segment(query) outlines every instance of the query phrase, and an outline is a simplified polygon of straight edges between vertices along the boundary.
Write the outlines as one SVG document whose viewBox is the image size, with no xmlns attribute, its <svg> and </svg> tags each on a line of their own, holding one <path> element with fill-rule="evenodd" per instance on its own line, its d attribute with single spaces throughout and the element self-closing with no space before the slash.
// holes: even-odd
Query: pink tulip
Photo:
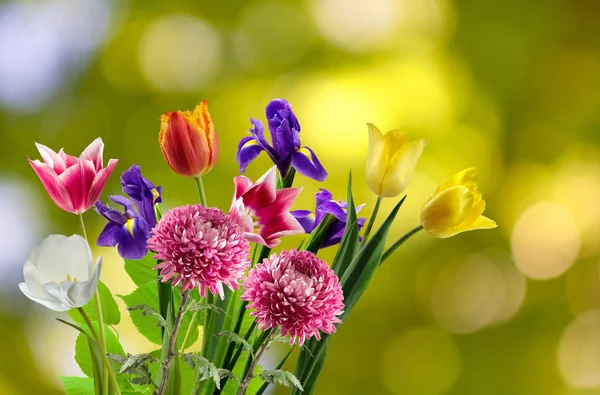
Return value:
<svg viewBox="0 0 600 395">
<path fill-rule="evenodd" d="M 74 214 L 81 214 L 90 208 L 99 199 L 106 182 L 118 161 L 111 158 L 104 169 L 102 156 L 104 145 L 101 138 L 97 138 L 83 151 L 79 158 L 68 155 L 62 149 L 57 153 L 44 145 L 36 143 L 37 148 L 44 162 L 28 159 L 30 164 L 40 179 L 44 187 L 52 199 L 61 209 Z"/>
<path fill-rule="evenodd" d="M 229 215 L 233 217 L 243 230 L 248 241 L 258 243 L 271 248 L 275 246 L 280 242 L 279 237 L 304 233 L 303 227 L 289 211 L 290 207 L 301 190 L 294 188 L 276 189 L 276 167 L 274 166 L 255 183 L 245 176 L 234 176 L 235 193 Z"/>
</svg>

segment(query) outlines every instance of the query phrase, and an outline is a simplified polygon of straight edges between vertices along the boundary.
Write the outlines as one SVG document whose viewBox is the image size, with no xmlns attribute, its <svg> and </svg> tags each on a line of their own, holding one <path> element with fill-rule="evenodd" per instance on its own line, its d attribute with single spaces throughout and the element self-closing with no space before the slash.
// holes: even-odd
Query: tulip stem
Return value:
<svg viewBox="0 0 600 395">
<path fill-rule="evenodd" d="M 381 204 L 382 198 L 381 196 L 378 196 L 373 211 L 366 228 L 365 231 L 363 238 L 362 245 L 364 245 L 367 241 L 374 224 L 377 215 Z"/>
<path fill-rule="evenodd" d="M 203 177 L 199 176 L 195 178 L 193 178 L 195 179 L 197 188 L 200 201 L 203 206 L 207 207 L 207 201 L 205 192 L 203 184 L 202 178 Z"/>
<path fill-rule="evenodd" d="M 98 289 L 96 289 L 95 295 L 95 301 L 97 313 L 98 322 L 99 326 L 99 336 L 98 341 L 102 350 L 105 355 L 107 351 L 106 342 L 103 317 L 101 301 Z M 79 213 L 79 217 L 83 235 L 86 241 L 88 241 L 86 229 L 83 217 L 83 213 Z M 103 380 L 102 387 L 104 392 L 104 388 L 108 389 L 108 381 L 107 368 L 105 367 L 103 376 Z"/>
<path fill-rule="evenodd" d="M 117 395 L 121 395 L 121 393 L 117 382 L 116 377 L 108 359 L 107 354 L 105 349 L 102 349 L 101 352 L 104 366 L 107 378 L 110 378 L 112 384 Z M 77 309 L 83 318 L 90 330 L 95 341 L 101 346 L 99 337 L 92 324 L 88 316 L 83 309 L 79 307 Z"/>
<path fill-rule="evenodd" d="M 414 235 L 420 231 L 424 229 L 422 225 L 419 225 L 407 233 L 399 239 L 389 248 L 384 252 L 380 261 L 380 265 L 382 265 L 395 251 L 398 248 L 405 242 Z"/>
<path fill-rule="evenodd" d="M 188 298 L 190 294 L 191 290 L 185 290 L 182 294 L 182 296 L 179 308 L 178 314 L 174 323 L 172 331 L 170 335 L 166 359 L 163 363 L 162 379 L 159 387 L 157 391 L 157 395 L 163 395 L 166 389 L 171 368 L 171 364 L 175 355 L 175 350 L 177 337 L 183 317 Z"/>
</svg>

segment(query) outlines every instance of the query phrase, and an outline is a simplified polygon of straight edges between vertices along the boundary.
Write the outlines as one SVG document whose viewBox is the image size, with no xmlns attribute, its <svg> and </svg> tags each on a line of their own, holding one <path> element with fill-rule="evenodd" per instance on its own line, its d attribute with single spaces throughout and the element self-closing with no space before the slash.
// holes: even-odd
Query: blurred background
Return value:
<svg viewBox="0 0 600 395">
<path fill-rule="evenodd" d="M 313 209 L 315 192 L 322 186 L 344 199 L 348 169 L 354 170 L 355 198 L 369 215 L 376 199 L 364 183 L 368 121 L 385 131 L 400 127 L 413 139 L 430 139 L 390 238 L 391 242 L 418 224 L 420 207 L 441 181 L 466 167 L 477 166 L 489 216 L 500 224 L 496 230 L 472 232 L 441 241 L 421 232 L 412 239 L 380 270 L 367 292 L 335 337 L 316 394 L 505 395 L 600 395 L 600 2 L 593 0 L 365 0 L 243 1 L 11 0 L 0 3 L 0 270 L 0 394 L 62 394 L 56 375 L 81 375 L 73 359 L 75 332 L 54 321 L 55 314 L 26 299 L 18 290 L 27 253 L 49 233 L 79 233 L 78 218 L 55 207 L 25 159 L 39 158 L 34 141 L 76 155 L 98 135 L 105 141 L 105 158 L 120 159 L 103 195 L 120 193 L 119 174 L 133 164 L 140 164 L 144 175 L 162 188 L 166 207 L 197 201 L 193 182 L 171 172 L 161 155 L 157 140 L 161 113 L 192 108 L 206 98 L 221 141 L 220 163 L 205 179 L 209 202 L 226 210 L 231 200 L 237 143 L 249 128 L 249 116 L 264 120 L 264 107 L 272 97 L 288 98 L 302 124 L 302 142 L 313 148 L 331 176 L 322 184 L 297 176 L 296 185 L 305 187 L 294 209 Z M 103 279 L 116 294 L 126 294 L 133 289 L 114 250 L 96 247 L 94 254 L 104 256 Z M 155 347 L 137 335 L 126 314 L 117 329 L 127 352 L 148 352 Z M 97 235 L 105 224 L 92 210 L 85 214 L 89 234 Z M 254 180 L 271 165 L 263 154 L 246 172 Z M 323 259 L 333 259 L 335 247 L 322 252 Z M 382 211 L 389 212 L 395 201 L 385 200 Z M 298 245 L 294 237 L 282 246 Z"/>
</svg>

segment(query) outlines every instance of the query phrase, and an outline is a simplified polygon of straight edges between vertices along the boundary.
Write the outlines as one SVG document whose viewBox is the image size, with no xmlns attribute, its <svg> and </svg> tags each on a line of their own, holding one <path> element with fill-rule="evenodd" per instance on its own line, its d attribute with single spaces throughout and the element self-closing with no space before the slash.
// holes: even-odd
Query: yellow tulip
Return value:
<svg viewBox="0 0 600 395">
<path fill-rule="evenodd" d="M 486 204 L 476 186 L 476 168 L 469 168 L 462 171 L 443 182 L 423 206 L 421 213 L 421 223 L 424 229 L 433 236 L 440 238 L 448 238 L 462 232 L 478 229 L 491 229 L 497 226 L 496 222 L 482 215 Z"/>
<path fill-rule="evenodd" d="M 417 163 L 427 143 L 425 139 L 410 141 L 405 133 L 399 130 L 392 130 L 384 135 L 377 127 L 367 123 L 369 132 L 369 148 L 366 166 L 366 178 L 369 188 L 380 197 L 396 197 L 403 193 L 406 189 L 414 172 Z"/>
</svg>

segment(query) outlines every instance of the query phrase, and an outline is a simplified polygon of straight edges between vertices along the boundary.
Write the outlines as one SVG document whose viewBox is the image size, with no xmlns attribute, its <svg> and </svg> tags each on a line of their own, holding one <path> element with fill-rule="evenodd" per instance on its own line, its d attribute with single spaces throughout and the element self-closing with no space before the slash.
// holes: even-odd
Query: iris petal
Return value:
<svg viewBox="0 0 600 395">
<path fill-rule="evenodd" d="M 295 169 L 305 176 L 318 181 L 324 181 L 328 174 L 310 147 L 302 147 L 293 154 L 292 163 Z"/>
</svg>

